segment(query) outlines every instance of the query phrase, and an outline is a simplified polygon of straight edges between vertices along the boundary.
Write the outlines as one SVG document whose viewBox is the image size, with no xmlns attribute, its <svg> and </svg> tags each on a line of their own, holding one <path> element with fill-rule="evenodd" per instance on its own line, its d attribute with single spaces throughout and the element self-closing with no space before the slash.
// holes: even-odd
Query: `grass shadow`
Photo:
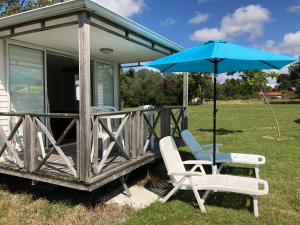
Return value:
<svg viewBox="0 0 300 225">
<path fill-rule="evenodd" d="M 297 124 L 300 124 L 300 119 L 297 119 L 293 121 Z"/>
<path fill-rule="evenodd" d="M 252 213 L 253 209 L 253 205 L 251 196 L 241 194 L 233 193 L 220 192 L 210 193 L 210 194 L 205 203 L 206 206 L 213 206 L 238 210 L 241 209 L 245 209 Z M 221 174 L 226 174 L 242 176 L 249 177 L 255 177 L 255 173 L 253 168 L 245 168 L 226 166 Z M 171 197 L 170 201 L 177 200 L 192 204 L 195 208 L 199 208 L 194 195 L 191 191 L 179 191 L 177 194 Z M 205 171 L 209 174 L 211 173 L 211 169 L 209 166 L 205 166 Z M 200 191 L 200 196 L 204 195 L 204 191 Z M 183 155 L 189 157 L 185 152 Z"/>
<path fill-rule="evenodd" d="M 242 130 L 232 130 L 221 128 L 220 128 L 216 130 L 216 134 L 219 135 L 225 135 L 238 133 L 245 132 Z M 197 131 L 206 132 L 213 132 L 213 129 L 209 128 L 210 129 L 200 128 L 198 129 L 197 130 Z"/>
<path fill-rule="evenodd" d="M 34 200 L 46 200 L 52 203 L 63 203 L 64 205 L 72 207 L 80 204 L 84 206 L 89 209 L 94 209 L 98 205 L 103 203 L 108 200 L 111 196 L 112 193 L 116 195 L 123 192 L 123 188 L 122 187 L 119 178 L 91 192 L 77 190 L 65 187 L 50 184 L 41 182 L 38 182 L 33 186 L 31 180 L 26 179 L 2 174 L 0 174 L 0 190 L 6 191 L 13 195 L 24 194 L 28 195 Z M 148 173 L 149 169 L 151 169 L 151 165 L 145 165 L 132 172 L 126 182 L 129 187 L 135 184 L 146 177 Z M 108 196 L 107 198 L 103 196 Z"/>
</svg>

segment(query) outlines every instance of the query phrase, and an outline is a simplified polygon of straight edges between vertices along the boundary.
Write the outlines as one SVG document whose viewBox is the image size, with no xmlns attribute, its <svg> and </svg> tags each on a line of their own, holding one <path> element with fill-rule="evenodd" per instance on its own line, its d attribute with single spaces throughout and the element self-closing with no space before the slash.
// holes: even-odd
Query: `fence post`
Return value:
<svg viewBox="0 0 300 225">
<path fill-rule="evenodd" d="M 142 111 L 138 111 L 139 123 L 138 141 L 139 145 L 138 144 L 139 148 L 139 155 L 143 156 L 144 154 L 144 150 L 143 152 L 144 146 L 144 116 L 143 118 L 144 112 Z"/>
<path fill-rule="evenodd" d="M 164 107 L 161 110 L 161 138 L 168 136 L 172 135 L 171 134 L 171 127 L 170 112 L 170 108 Z"/>
<path fill-rule="evenodd" d="M 188 73 L 184 73 L 183 76 L 183 106 L 184 108 L 182 114 L 182 130 L 184 129 L 188 129 L 188 113 L 187 109 L 189 101 L 188 96 L 189 90 L 188 92 L 189 82 L 189 75 Z"/>
<path fill-rule="evenodd" d="M 137 127 L 137 112 L 132 112 L 131 117 L 130 126 L 131 124 L 130 130 L 131 128 L 130 135 L 130 149 L 132 157 L 132 159 L 136 159 L 137 157 L 137 132 L 138 134 Z"/>
<path fill-rule="evenodd" d="M 98 172 L 98 157 L 99 159 L 98 153 L 99 149 L 98 136 L 99 126 L 98 117 L 96 116 L 94 116 L 93 121 L 93 136 L 92 141 L 93 139 L 93 150 L 92 169 L 94 174 L 97 174 Z"/>
<path fill-rule="evenodd" d="M 188 112 L 187 114 L 188 109 L 187 106 L 185 106 L 181 109 L 182 111 L 182 121 L 181 130 L 189 129 L 188 128 Z"/>
<path fill-rule="evenodd" d="M 37 140 L 36 127 L 32 119 L 29 115 L 25 115 L 25 119 L 23 127 L 24 149 L 24 166 L 27 172 L 33 172 L 37 166 L 38 164 L 37 144 Z"/>
</svg>

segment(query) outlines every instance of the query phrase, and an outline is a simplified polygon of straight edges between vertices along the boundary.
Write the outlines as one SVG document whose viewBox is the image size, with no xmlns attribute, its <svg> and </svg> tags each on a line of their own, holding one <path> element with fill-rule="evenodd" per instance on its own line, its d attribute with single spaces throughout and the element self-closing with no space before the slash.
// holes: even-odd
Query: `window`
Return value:
<svg viewBox="0 0 300 225">
<path fill-rule="evenodd" d="M 94 86 L 95 94 L 95 106 L 101 107 L 102 106 L 114 106 L 114 80 L 113 67 L 114 66 L 105 64 L 99 63 L 96 64 L 95 83 L 94 81 L 95 87 Z"/>
<path fill-rule="evenodd" d="M 11 109 L 18 112 L 44 112 L 44 82 L 43 78 L 44 72 L 44 67 L 43 52 L 41 51 L 27 48 L 11 45 L 9 45 L 9 83 L 11 103 Z"/>
</svg>

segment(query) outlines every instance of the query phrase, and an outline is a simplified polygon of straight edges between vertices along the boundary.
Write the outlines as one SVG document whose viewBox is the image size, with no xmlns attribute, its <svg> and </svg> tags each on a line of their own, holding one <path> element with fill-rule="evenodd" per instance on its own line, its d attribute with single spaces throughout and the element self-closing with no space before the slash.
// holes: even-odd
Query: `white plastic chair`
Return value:
<svg viewBox="0 0 300 225">
<path fill-rule="evenodd" d="M 212 165 L 211 161 L 201 160 L 196 160 L 182 161 L 173 138 L 169 136 L 160 140 L 160 148 L 161 154 L 167 169 L 167 172 L 174 187 L 163 199 L 159 200 L 164 203 L 178 190 L 192 190 L 195 196 L 201 212 L 205 213 L 206 211 L 204 203 L 210 191 L 215 191 L 238 193 L 252 196 L 253 200 L 254 213 L 255 217 L 258 217 L 258 196 L 268 194 L 268 183 L 264 180 L 253 178 L 219 174 L 213 175 L 207 175 L 202 165 L 205 164 Z M 190 171 L 187 172 L 184 165 L 194 165 Z M 202 198 L 200 196 L 198 192 L 198 191 L 202 190 L 206 191 Z M 199 167 L 200 172 L 196 171 Z"/>
<path fill-rule="evenodd" d="M 107 133 L 107 132 L 103 130 L 102 126 L 100 125 L 99 127 L 98 138 L 102 140 L 102 147 L 103 151 L 102 152 L 102 156 L 104 155 L 107 149 L 110 142 L 110 137 Z M 114 135 L 116 132 L 113 131 L 113 130 L 116 125 L 116 116 L 105 116 L 105 117 L 99 119 L 105 119 L 106 121 L 107 127 L 110 132 Z M 92 107 L 92 110 L 102 111 L 105 112 L 116 112 L 118 111 L 115 107 L 111 106 L 104 106 L 102 107 Z M 121 137 L 120 136 L 123 147 L 125 148 L 125 141 L 123 137 Z M 92 149 L 91 160 L 92 160 L 94 152 L 94 149 Z M 119 118 L 121 118 L 121 116 L 117 116 Z"/>
<path fill-rule="evenodd" d="M 223 153 L 218 150 L 220 149 L 216 149 L 216 163 L 220 163 L 221 165 L 218 169 L 219 173 L 221 171 L 225 163 L 232 163 L 245 164 L 254 165 L 256 178 L 259 178 L 259 166 L 265 164 L 266 160 L 264 156 L 260 155 L 253 154 L 233 153 Z M 191 152 L 197 160 L 207 160 L 212 162 L 213 158 L 212 151 L 213 144 L 205 145 L 200 145 L 191 133 L 191 132 L 187 130 L 183 130 L 181 133 L 181 136 L 183 140 L 190 150 Z M 217 147 L 221 146 L 223 144 L 217 144 Z"/>
</svg>

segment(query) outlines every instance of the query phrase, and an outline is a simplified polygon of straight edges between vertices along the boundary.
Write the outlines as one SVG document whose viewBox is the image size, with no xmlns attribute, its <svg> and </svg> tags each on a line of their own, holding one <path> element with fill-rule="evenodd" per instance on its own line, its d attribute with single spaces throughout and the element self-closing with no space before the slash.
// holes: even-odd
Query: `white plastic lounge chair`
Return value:
<svg viewBox="0 0 300 225">
<path fill-rule="evenodd" d="M 259 178 L 259 166 L 266 163 L 265 156 L 252 154 L 234 153 L 223 153 L 216 149 L 216 163 L 220 163 L 222 165 L 217 169 L 219 173 L 222 169 L 225 163 L 234 163 L 254 165 L 255 167 L 255 174 L 256 178 Z M 191 132 L 187 130 L 183 130 L 181 133 L 181 136 L 183 140 L 188 147 L 191 151 L 191 152 L 197 160 L 207 160 L 212 162 L 213 159 L 212 150 L 213 145 L 201 145 L 199 144 L 191 133 Z M 221 146 L 223 144 L 217 144 L 217 147 Z"/>
<path fill-rule="evenodd" d="M 178 189 L 185 190 L 193 190 L 201 212 L 206 212 L 204 205 L 204 203 L 210 191 L 230 192 L 244 194 L 252 196 L 253 198 L 254 215 L 258 218 L 258 196 L 268 194 L 268 183 L 263 180 L 255 178 L 226 175 L 219 174 L 215 175 L 207 175 L 203 169 L 202 164 L 207 164 L 212 165 L 211 161 L 199 160 L 191 160 L 183 162 L 178 151 L 175 143 L 172 137 L 168 136 L 160 140 L 160 150 L 169 175 L 174 188 L 160 201 L 164 204 Z M 186 171 L 184 165 L 194 165 L 190 171 Z M 202 198 L 197 191 L 204 190 L 206 191 Z M 200 172 L 195 171 L 199 167 Z"/>
</svg>

